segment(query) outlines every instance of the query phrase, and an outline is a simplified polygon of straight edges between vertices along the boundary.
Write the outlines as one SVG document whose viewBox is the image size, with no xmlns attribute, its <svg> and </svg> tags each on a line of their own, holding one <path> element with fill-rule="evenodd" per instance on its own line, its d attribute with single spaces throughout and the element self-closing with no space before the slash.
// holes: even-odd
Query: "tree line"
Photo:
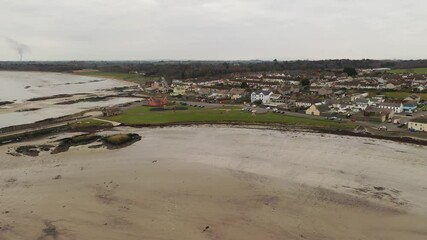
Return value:
<svg viewBox="0 0 427 240">
<path fill-rule="evenodd" d="M 177 79 L 200 78 L 206 79 L 219 77 L 234 73 L 266 72 L 279 71 L 342 71 L 343 69 L 366 68 L 408 68 L 427 67 L 427 60 L 379 60 L 365 59 L 359 60 L 338 59 L 334 60 L 326 60 L 312 61 L 308 60 L 286 61 L 260 61 L 256 60 L 252 61 L 229 61 L 225 62 L 219 61 L 158 61 L 154 62 L 144 61 L 70 61 L 48 62 L 0 62 L 0 70 L 25 71 L 41 71 L 66 72 L 84 69 L 96 69 L 100 71 L 124 73 L 133 72 L 140 72 L 150 76 L 163 76 L 169 79 Z"/>
</svg>

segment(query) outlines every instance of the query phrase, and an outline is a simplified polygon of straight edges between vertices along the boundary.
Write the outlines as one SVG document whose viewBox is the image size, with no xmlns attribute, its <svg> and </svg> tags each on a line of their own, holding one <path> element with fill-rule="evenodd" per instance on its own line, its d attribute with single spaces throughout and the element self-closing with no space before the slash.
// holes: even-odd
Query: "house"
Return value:
<svg viewBox="0 0 427 240">
<path fill-rule="evenodd" d="M 368 99 L 363 98 L 359 98 L 354 101 L 354 107 L 357 108 L 362 109 L 360 110 L 365 110 L 367 107 L 372 105 L 372 102 Z"/>
<path fill-rule="evenodd" d="M 404 109 L 403 108 L 403 104 L 401 103 L 385 102 L 378 104 L 378 108 L 383 109 L 388 109 L 392 110 L 396 113 L 402 113 Z"/>
<path fill-rule="evenodd" d="M 234 94 L 230 96 L 230 99 L 233 100 L 237 100 L 242 98 L 244 96 L 241 94 Z"/>
<path fill-rule="evenodd" d="M 272 91 L 256 91 L 251 93 L 251 101 L 252 103 L 258 101 L 260 101 L 265 104 L 265 103 L 269 103 L 271 100 L 270 98 L 273 93 Z"/>
<path fill-rule="evenodd" d="M 360 84 L 359 87 L 361 89 L 378 89 L 379 87 L 378 83 L 362 83 L 364 84 Z"/>
<path fill-rule="evenodd" d="M 340 89 L 357 89 L 361 86 L 360 85 L 358 82 L 352 81 L 348 81 L 344 82 L 339 82 L 335 83 L 334 87 Z"/>
<path fill-rule="evenodd" d="M 419 103 L 421 99 L 420 96 L 416 95 L 417 94 L 413 94 L 404 99 L 405 102 L 416 102 L 417 105 Z"/>
<path fill-rule="evenodd" d="M 357 99 L 361 98 L 365 98 L 369 96 L 369 94 L 367 93 L 363 93 L 361 94 L 355 94 L 351 95 L 351 98 L 350 96 L 351 101 L 355 101 Z"/>
<path fill-rule="evenodd" d="M 397 86 L 392 83 L 388 83 L 383 87 L 386 89 L 394 90 L 397 89 Z"/>
<path fill-rule="evenodd" d="M 332 89 L 328 87 L 323 87 L 321 88 L 317 91 L 319 95 L 324 96 L 325 96 L 329 95 L 333 93 Z"/>
<path fill-rule="evenodd" d="M 302 98 L 295 101 L 295 106 L 297 107 L 308 108 L 314 104 L 322 102 L 320 101 L 322 100 L 314 99 L 306 99 Z"/>
<path fill-rule="evenodd" d="M 229 91 L 220 89 L 212 89 L 212 93 L 207 97 L 211 99 L 217 99 L 215 100 L 222 99 L 228 99 L 229 97 Z"/>
<path fill-rule="evenodd" d="M 341 101 L 337 99 L 326 99 L 324 102 L 324 104 L 328 105 L 333 108 L 340 108 L 342 104 L 342 101 Z"/>
<path fill-rule="evenodd" d="M 146 82 L 145 85 L 145 89 L 146 91 L 161 92 L 167 92 L 169 89 L 169 85 L 165 79 L 160 79 L 162 80 L 150 81 Z"/>
<path fill-rule="evenodd" d="M 270 100 L 273 102 L 277 102 L 275 103 L 280 102 L 284 102 L 283 98 L 282 100 L 282 95 L 280 94 L 273 94 L 270 96 Z"/>
<path fill-rule="evenodd" d="M 175 86 L 172 93 L 169 95 L 174 96 L 184 96 L 186 94 L 186 90 L 184 86 Z"/>
<path fill-rule="evenodd" d="M 427 117 L 419 117 L 421 118 L 416 118 L 411 120 L 408 124 L 408 129 L 412 131 L 418 131 L 427 132 Z"/>
<path fill-rule="evenodd" d="M 406 112 L 414 112 L 417 108 L 417 103 L 415 102 L 407 102 L 403 103 L 403 111 Z"/>
<path fill-rule="evenodd" d="M 425 86 L 421 85 L 416 85 L 412 87 L 413 89 L 413 91 L 421 92 L 425 90 L 426 89 Z"/>
<path fill-rule="evenodd" d="M 229 92 L 230 97 L 232 100 L 236 100 L 241 98 L 245 96 L 245 89 L 239 88 L 232 88 Z"/>
<path fill-rule="evenodd" d="M 356 113 L 357 114 L 352 115 L 352 120 L 362 121 L 379 122 L 384 122 L 389 119 L 393 118 L 394 114 L 393 110 L 387 109 L 382 109 L 376 108 L 371 106 L 371 107 L 366 108 L 364 111 Z"/>
<path fill-rule="evenodd" d="M 211 89 L 209 88 L 200 88 L 196 90 L 196 93 L 202 96 L 207 96 L 211 94 Z"/>
<path fill-rule="evenodd" d="M 342 90 L 337 90 L 339 91 L 334 92 L 334 95 L 344 97 L 346 95 L 346 91 Z"/>
<path fill-rule="evenodd" d="M 384 102 L 385 100 L 385 96 L 383 95 L 378 95 L 374 96 L 370 98 L 373 103 L 376 104 L 380 104 Z"/>
<path fill-rule="evenodd" d="M 307 109 L 305 113 L 308 115 L 312 115 L 317 116 L 323 115 L 328 112 L 330 111 L 330 110 L 329 106 L 325 104 L 317 105 L 313 104 Z"/>
<path fill-rule="evenodd" d="M 282 94 L 283 95 L 289 95 L 293 93 L 297 93 L 301 90 L 300 89 L 298 86 L 288 85 L 283 85 L 278 88 L 278 92 Z"/>
<path fill-rule="evenodd" d="M 244 94 L 246 90 L 242 88 L 232 88 L 231 90 L 230 88 L 229 94 L 232 95 L 244 95 Z"/>
</svg>

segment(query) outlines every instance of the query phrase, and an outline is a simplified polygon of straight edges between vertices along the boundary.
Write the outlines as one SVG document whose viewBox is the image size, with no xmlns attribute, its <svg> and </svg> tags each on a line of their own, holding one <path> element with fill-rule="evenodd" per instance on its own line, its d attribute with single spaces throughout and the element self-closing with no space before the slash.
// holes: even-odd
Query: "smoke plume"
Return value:
<svg viewBox="0 0 427 240">
<path fill-rule="evenodd" d="M 6 38 L 6 39 L 10 46 L 12 48 L 18 53 L 20 60 L 21 61 L 22 61 L 24 54 L 30 51 L 30 47 L 27 45 L 19 42 L 15 40 L 10 38 Z"/>
</svg>

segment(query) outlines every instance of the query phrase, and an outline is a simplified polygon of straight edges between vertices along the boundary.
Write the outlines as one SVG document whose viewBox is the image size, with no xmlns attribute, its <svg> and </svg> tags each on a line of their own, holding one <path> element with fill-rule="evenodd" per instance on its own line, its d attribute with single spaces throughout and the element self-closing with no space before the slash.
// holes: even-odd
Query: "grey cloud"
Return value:
<svg viewBox="0 0 427 240">
<path fill-rule="evenodd" d="M 357 1 L 343 0 L 155 0 L 24 0 L 20 1 L 2 0 L 0 11 L 0 19 L 2 26 L 0 34 L 18 39 L 31 44 L 33 51 L 25 58 L 33 60 L 49 60 L 90 59 L 101 60 L 128 59 L 133 60 L 142 59 L 245 59 L 264 58 L 293 59 L 354 58 L 426 58 L 427 47 L 424 42 L 427 36 L 427 15 L 424 11 L 427 7 L 427 1 L 419 0 L 361 0 Z M 0 60 L 16 60 L 16 53 L 9 51 L 8 47 L 0 44 Z"/>
</svg>

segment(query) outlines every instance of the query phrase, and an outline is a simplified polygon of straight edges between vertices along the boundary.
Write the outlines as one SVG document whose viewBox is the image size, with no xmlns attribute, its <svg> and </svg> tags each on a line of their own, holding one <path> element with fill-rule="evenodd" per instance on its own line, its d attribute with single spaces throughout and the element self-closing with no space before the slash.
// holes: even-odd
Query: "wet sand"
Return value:
<svg viewBox="0 0 427 240">
<path fill-rule="evenodd" d="M 82 146 L 71 148 L 68 152 L 55 155 L 42 153 L 37 157 L 16 157 L 5 154 L 9 148 L 19 146 L 25 143 L 0 146 L 0 239 L 388 239 L 427 239 L 427 147 L 364 138 L 311 133 L 200 126 L 148 129 L 121 128 L 116 131 L 137 133 L 142 136 L 142 140 L 126 148 L 116 150 L 92 149 Z M 32 143 L 41 144 L 52 140 L 42 139 Z"/>
<path fill-rule="evenodd" d="M 132 87 L 137 86 L 133 83 L 117 80 L 60 73 L 42 72 L 24 72 L 0 71 L 0 81 L 2 85 L 0 89 L 0 102 L 12 101 L 12 104 L 6 104 L 0 107 L 0 128 L 2 128 L 24 124 L 28 124 L 50 118 L 57 118 L 63 116 L 78 113 L 90 109 L 101 107 L 106 107 L 120 104 L 133 102 L 139 100 L 138 98 L 120 97 L 108 98 L 93 102 L 77 102 L 73 104 L 59 104 L 63 102 L 83 100 L 87 98 L 111 96 L 120 93 L 114 88 Z M 35 98 L 41 100 L 35 101 L 30 100 Z M 33 111 L 25 111 L 31 109 Z"/>
</svg>

